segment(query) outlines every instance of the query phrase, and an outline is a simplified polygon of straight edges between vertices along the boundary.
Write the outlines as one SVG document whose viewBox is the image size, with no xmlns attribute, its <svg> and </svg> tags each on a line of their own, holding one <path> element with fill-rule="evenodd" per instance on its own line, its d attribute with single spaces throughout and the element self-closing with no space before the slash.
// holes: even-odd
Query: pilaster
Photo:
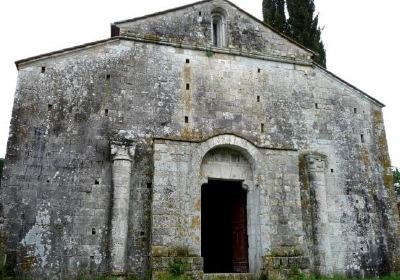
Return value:
<svg viewBox="0 0 400 280">
<path fill-rule="evenodd" d="M 110 247 L 111 261 L 111 272 L 116 275 L 125 273 L 126 271 L 125 267 L 127 244 L 129 210 L 130 186 L 132 163 L 135 150 L 135 146 L 115 142 L 111 144 L 112 166 L 112 181 L 113 191 L 112 202 L 111 225 Z"/>
<path fill-rule="evenodd" d="M 318 154 L 311 154 L 305 156 L 310 187 L 310 192 L 311 204 L 313 215 L 312 219 L 314 236 L 314 249 L 315 259 L 314 266 L 317 274 L 326 275 L 331 273 L 330 268 L 331 267 L 330 262 L 332 259 L 330 248 L 329 233 L 328 207 L 326 189 L 326 174 L 325 176 L 326 157 Z"/>
</svg>

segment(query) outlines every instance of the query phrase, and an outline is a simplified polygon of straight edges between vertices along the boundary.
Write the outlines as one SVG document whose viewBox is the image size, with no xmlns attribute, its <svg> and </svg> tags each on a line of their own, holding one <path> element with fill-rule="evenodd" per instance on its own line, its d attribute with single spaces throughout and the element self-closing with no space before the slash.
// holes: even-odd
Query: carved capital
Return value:
<svg viewBox="0 0 400 280">
<path fill-rule="evenodd" d="M 111 142 L 111 153 L 112 159 L 113 161 L 118 160 L 124 160 L 131 161 L 135 154 L 135 151 L 136 145 L 133 144 L 131 145 L 122 144 L 117 142 L 113 142 L 112 144 Z"/>
<path fill-rule="evenodd" d="M 307 167 L 308 172 L 324 172 L 325 170 L 325 163 L 326 157 L 322 155 L 314 154 L 310 154 L 305 156 Z"/>
</svg>

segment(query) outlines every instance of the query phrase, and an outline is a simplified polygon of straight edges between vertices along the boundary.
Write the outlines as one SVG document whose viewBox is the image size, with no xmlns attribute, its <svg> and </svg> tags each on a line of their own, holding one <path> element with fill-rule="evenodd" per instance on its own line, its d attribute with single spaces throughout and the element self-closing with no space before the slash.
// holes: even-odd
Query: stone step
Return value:
<svg viewBox="0 0 400 280">
<path fill-rule="evenodd" d="M 203 280 L 250 280 L 254 279 L 253 274 L 249 273 L 206 273 L 208 274 L 204 274 Z"/>
</svg>

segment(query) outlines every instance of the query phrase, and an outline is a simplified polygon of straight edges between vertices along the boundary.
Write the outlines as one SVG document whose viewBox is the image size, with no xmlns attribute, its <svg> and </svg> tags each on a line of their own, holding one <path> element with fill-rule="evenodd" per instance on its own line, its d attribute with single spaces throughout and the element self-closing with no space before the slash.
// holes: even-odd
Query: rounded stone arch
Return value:
<svg viewBox="0 0 400 280">
<path fill-rule="evenodd" d="M 215 5 L 212 10 L 211 12 L 212 14 L 217 13 L 221 14 L 226 17 L 227 16 L 228 16 L 227 10 L 218 5 Z"/>
<path fill-rule="evenodd" d="M 211 179 L 218 179 L 227 180 L 242 181 L 243 187 L 245 190 L 249 184 L 252 185 L 253 179 L 253 173 L 250 162 L 249 162 L 247 157 L 241 152 L 228 146 L 219 146 L 207 152 L 202 161 L 201 166 L 201 177 L 207 177 Z"/>
<path fill-rule="evenodd" d="M 197 153 L 194 155 L 195 171 L 198 175 L 200 179 L 200 185 L 207 182 L 207 178 L 203 177 L 201 174 L 201 166 L 203 159 L 207 153 L 214 149 L 219 148 L 229 148 L 237 151 L 241 153 L 248 161 L 250 163 L 253 175 L 254 184 L 259 184 L 261 179 L 262 162 L 262 156 L 260 152 L 257 147 L 247 140 L 243 138 L 239 137 L 235 135 L 219 135 L 208 139 L 200 144 L 197 149 Z"/>
<path fill-rule="evenodd" d="M 198 145 L 196 151 L 193 155 L 192 159 L 193 167 L 193 175 L 197 180 L 193 187 L 193 193 L 197 193 L 197 197 L 201 202 L 201 189 L 203 185 L 208 183 L 208 178 L 201 173 L 203 160 L 209 152 L 221 148 L 225 148 L 237 151 L 245 158 L 250 166 L 252 175 L 251 179 L 242 181 L 242 185 L 247 192 L 247 222 L 248 244 L 249 273 L 259 273 L 262 266 L 262 252 L 260 220 L 260 190 L 258 186 L 262 184 L 263 156 L 257 147 L 247 140 L 238 136 L 225 134 L 212 137 Z M 201 216 L 201 212 L 198 208 L 198 215 Z M 199 236 L 202 234 L 199 231 Z"/>
<path fill-rule="evenodd" d="M 226 10 L 220 7 L 216 7 L 212 10 L 211 15 L 211 28 L 212 44 L 217 47 L 225 47 L 228 45 L 227 38 L 227 14 Z"/>
</svg>

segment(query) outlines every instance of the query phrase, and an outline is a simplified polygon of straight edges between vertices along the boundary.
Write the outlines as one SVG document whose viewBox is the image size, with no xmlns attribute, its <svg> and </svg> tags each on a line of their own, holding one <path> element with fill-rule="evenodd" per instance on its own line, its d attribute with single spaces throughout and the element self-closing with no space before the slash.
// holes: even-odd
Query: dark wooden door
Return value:
<svg viewBox="0 0 400 280">
<path fill-rule="evenodd" d="M 232 245 L 233 253 L 232 251 L 233 272 L 240 273 L 246 273 L 249 271 L 248 256 L 248 249 L 247 226 L 246 196 L 246 191 L 240 189 L 235 192 L 232 198 Z"/>
<path fill-rule="evenodd" d="M 249 271 L 248 258 L 247 218 L 246 202 L 247 192 L 242 189 L 242 182 L 237 181 L 209 180 L 209 183 L 202 186 L 202 215 L 201 222 L 202 256 L 204 259 L 204 273 L 246 273 Z"/>
</svg>

